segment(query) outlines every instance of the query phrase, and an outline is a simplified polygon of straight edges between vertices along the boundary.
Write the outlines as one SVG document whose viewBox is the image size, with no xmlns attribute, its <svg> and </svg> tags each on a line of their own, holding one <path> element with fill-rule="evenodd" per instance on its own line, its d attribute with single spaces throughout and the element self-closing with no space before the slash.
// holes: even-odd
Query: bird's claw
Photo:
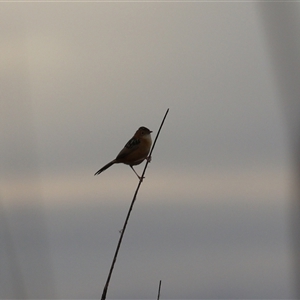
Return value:
<svg viewBox="0 0 300 300">
<path fill-rule="evenodd" d="M 146 177 L 142 176 L 138 176 L 139 180 L 142 181 L 144 181 L 142 180 Z"/>
</svg>

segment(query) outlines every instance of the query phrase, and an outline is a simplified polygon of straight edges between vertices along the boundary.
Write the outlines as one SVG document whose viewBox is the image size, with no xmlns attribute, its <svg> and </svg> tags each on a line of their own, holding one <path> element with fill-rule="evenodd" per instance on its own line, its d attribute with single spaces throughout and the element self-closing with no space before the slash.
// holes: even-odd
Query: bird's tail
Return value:
<svg viewBox="0 0 300 300">
<path fill-rule="evenodd" d="M 115 161 L 117 160 L 114 160 L 110 162 L 104 166 L 94 174 L 95 175 L 93 176 L 98 175 L 110 167 L 117 162 Z"/>
</svg>

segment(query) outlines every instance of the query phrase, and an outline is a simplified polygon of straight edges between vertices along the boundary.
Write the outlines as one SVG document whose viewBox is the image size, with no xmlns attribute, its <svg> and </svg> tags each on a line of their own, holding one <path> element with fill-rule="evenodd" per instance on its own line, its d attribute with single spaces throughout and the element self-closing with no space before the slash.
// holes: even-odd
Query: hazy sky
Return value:
<svg viewBox="0 0 300 300">
<path fill-rule="evenodd" d="M 289 236 L 288 204 L 290 191 L 290 157 L 287 130 L 261 13 L 256 2 L 113 2 L 74 2 L 0 3 L 1 38 L 0 43 L 1 105 L 1 197 L 3 209 L 0 253 L 3 265 L 0 269 L 0 298 L 72 298 L 93 299 L 101 297 L 119 235 L 138 180 L 128 166 L 116 165 L 96 177 L 92 176 L 98 169 L 115 157 L 139 126 L 149 127 L 155 136 L 166 109 L 170 110 L 155 149 L 124 237 L 107 296 L 111 299 L 144 299 L 157 297 L 158 280 L 162 280 L 161 297 L 167 299 L 292 298 L 292 261 Z"/>
</svg>

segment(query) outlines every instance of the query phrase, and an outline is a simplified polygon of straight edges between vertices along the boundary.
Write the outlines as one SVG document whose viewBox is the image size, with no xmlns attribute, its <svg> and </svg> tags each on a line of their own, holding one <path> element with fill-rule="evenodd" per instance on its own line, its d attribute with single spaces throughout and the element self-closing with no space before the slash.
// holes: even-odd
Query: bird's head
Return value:
<svg viewBox="0 0 300 300">
<path fill-rule="evenodd" d="M 151 138 L 151 135 L 149 135 L 153 132 L 147 128 L 143 126 L 141 127 L 136 131 L 135 136 L 135 137 L 140 138 Z"/>
<path fill-rule="evenodd" d="M 153 132 L 147 128 L 143 126 L 139 128 L 137 132 L 140 133 L 138 134 L 143 136 L 144 135 L 148 135 Z"/>
</svg>

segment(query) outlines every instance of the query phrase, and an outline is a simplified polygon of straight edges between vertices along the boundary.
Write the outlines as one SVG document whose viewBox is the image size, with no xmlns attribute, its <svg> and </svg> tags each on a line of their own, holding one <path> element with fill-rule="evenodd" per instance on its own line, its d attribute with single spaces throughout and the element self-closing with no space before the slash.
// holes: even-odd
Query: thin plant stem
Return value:
<svg viewBox="0 0 300 300">
<path fill-rule="evenodd" d="M 157 300 L 161 299 L 160 298 L 161 284 L 162 281 L 160 280 L 159 284 L 158 293 Z"/>
<path fill-rule="evenodd" d="M 136 189 L 130 206 L 122 229 L 120 233 L 120 237 L 117 245 L 115 253 L 109 273 L 107 279 L 106 283 L 104 287 L 102 295 L 101 300 L 105 300 L 106 298 L 107 292 L 109 285 L 112 273 L 118 254 L 122 241 L 127 225 L 133 206 L 135 201 L 142 182 L 148 165 L 150 161 L 149 158 L 146 162 L 145 166 Z M 151 157 L 153 151 L 157 140 L 167 115 L 169 111 L 169 109 L 167 109 L 156 136 L 151 149 L 149 153 L 149 157 Z"/>
</svg>

